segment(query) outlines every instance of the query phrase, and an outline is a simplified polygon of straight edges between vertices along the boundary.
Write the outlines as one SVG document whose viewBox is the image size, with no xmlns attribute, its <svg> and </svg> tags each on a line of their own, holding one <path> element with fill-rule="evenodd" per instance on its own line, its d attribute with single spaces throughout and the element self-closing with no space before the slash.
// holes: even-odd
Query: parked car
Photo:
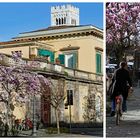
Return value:
<svg viewBox="0 0 140 140">
<path fill-rule="evenodd" d="M 133 70 L 134 62 L 127 62 L 128 68 L 129 70 Z"/>
<path fill-rule="evenodd" d="M 116 66 L 106 66 L 106 74 L 108 75 L 109 74 L 113 74 L 116 68 L 114 67 Z"/>
</svg>

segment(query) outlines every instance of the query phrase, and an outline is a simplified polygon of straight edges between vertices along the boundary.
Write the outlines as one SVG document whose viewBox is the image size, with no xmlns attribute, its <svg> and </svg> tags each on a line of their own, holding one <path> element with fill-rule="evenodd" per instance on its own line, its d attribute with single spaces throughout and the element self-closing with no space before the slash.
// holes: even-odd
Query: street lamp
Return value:
<svg viewBox="0 0 140 140">
<path fill-rule="evenodd" d="M 67 104 L 69 107 L 69 112 L 70 122 L 69 120 L 70 124 L 69 122 L 70 132 L 71 134 L 71 105 L 73 105 L 73 90 L 68 90 L 67 93 Z"/>
</svg>

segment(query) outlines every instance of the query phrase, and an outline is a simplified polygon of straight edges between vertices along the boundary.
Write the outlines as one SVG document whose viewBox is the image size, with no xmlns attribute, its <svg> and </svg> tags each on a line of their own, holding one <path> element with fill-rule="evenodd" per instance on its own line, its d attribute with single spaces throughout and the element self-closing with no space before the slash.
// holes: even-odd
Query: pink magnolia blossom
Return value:
<svg viewBox="0 0 140 140">
<path fill-rule="evenodd" d="M 24 103 L 31 98 L 28 98 L 33 95 L 40 95 L 42 94 L 41 89 L 41 84 L 40 79 L 44 81 L 45 84 L 42 86 L 47 86 L 49 85 L 49 81 L 43 76 L 31 71 L 31 70 L 29 71 L 26 66 L 27 65 L 21 65 L 21 67 L 16 67 L 16 64 L 14 67 L 12 66 L 7 67 L 7 66 L 0 65 L 0 102 L 6 103 L 5 104 L 6 107 L 9 104 L 13 103 L 13 101 L 20 103 Z M 22 60 L 21 58 L 21 54 L 13 54 L 12 58 L 16 63 Z M 0 59 L 2 55 L 2 60 L 3 58 L 4 54 L 0 54 Z M 8 111 L 8 109 L 6 110 Z M 10 112 L 6 112 L 8 113 Z"/>
<path fill-rule="evenodd" d="M 127 34 L 135 35 L 136 32 L 138 32 L 138 28 L 137 28 L 139 20 L 140 20 L 140 3 L 130 3 L 120 2 L 122 3 L 111 2 L 110 4 L 109 2 L 106 8 L 106 27 L 107 31 L 106 32 L 106 36 L 107 44 L 109 43 L 118 44 L 121 40 L 122 42 L 122 38 L 125 38 L 126 32 L 130 31 Z M 121 36 L 119 35 L 120 33 L 121 35 Z"/>
</svg>

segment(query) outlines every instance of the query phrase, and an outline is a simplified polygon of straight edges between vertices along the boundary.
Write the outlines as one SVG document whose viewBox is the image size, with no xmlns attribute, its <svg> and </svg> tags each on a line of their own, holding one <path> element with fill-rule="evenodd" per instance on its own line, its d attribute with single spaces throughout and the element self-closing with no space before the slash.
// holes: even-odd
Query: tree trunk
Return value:
<svg viewBox="0 0 140 140">
<path fill-rule="evenodd" d="M 119 67 L 120 62 L 123 61 L 124 51 L 123 46 L 119 46 L 116 50 L 115 52 L 117 65 Z"/>
<path fill-rule="evenodd" d="M 60 134 L 60 130 L 59 117 L 58 112 L 58 108 L 56 108 L 55 111 L 56 117 L 57 129 L 57 133 Z"/>
<path fill-rule="evenodd" d="M 8 102 L 6 104 L 7 109 L 6 116 L 6 120 L 5 129 L 4 136 L 8 136 L 9 127 L 10 125 L 9 116 L 10 108 L 9 99 L 8 97 Z"/>
<path fill-rule="evenodd" d="M 7 110 L 6 115 L 6 122 L 9 126 L 9 103 L 7 101 L 6 106 Z"/>
</svg>

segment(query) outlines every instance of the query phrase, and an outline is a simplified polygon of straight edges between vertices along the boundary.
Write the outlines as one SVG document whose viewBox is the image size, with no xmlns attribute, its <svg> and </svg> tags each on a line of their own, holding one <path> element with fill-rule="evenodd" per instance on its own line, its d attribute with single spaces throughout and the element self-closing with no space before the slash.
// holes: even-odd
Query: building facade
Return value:
<svg viewBox="0 0 140 140">
<path fill-rule="evenodd" d="M 54 81 L 58 82 L 58 79 L 63 78 L 65 82 L 64 94 L 67 94 L 68 91 L 72 91 L 73 97 L 73 104 L 71 107 L 72 123 L 96 122 L 103 122 L 103 65 L 103 31 L 100 29 L 91 25 L 79 25 L 79 9 L 69 5 L 64 6 L 57 6 L 51 8 L 51 27 L 44 29 L 28 32 L 22 33 L 18 36 L 7 42 L 0 42 L 0 53 L 4 53 L 10 56 L 14 52 L 20 51 L 22 53 L 22 57 L 27 59 L 29 62 L 34 61 L 39 62 L 38 66 L 34 66 L 38 73 L 43 75 L 48 78 L 49 77 Z M 55 115 L 54 110 L 52 107 L 42 100 L 41 101 L 39 109 L 41 109 L 40 115 L 40 119 L 46 124 L 55 122 Z M 63 122 L 69 123 L 69 108 L 65 110 L 65 104 L 66 100 L 62 104 L 62 108 L 60 111 L 60 117 Z M 15 113 L 17 117 L 18 115 L 17 110 Z M 9 58 L 8 62 L 11 63 Z"/>
<path fill-rule="evenodd" d="M 57 27 L 52 28 L 52 27 L 39 31 L 37 31 L 26 33 L 21 34 L 12 41 L 4 43 L 1 43 L 1 47 L 0 52 L 5 52 L 5 53 L 10 55 L 12 51 L 21 51 L 23 55 L 24 58 L 40 58 L 45 56 L 49 57 L 50 62 L 54 63 L 57 59 L 59 59 L 61 64 L 65 66 L 70 68 L 82 70 L 90 72 L 102 74 L 102 69 L 103 47 L 103 35 L 102 30 L 99 29 L 93 26 L 81 26 L 71 27 L 65 26 L 67 27 Z"/>
</svg>

